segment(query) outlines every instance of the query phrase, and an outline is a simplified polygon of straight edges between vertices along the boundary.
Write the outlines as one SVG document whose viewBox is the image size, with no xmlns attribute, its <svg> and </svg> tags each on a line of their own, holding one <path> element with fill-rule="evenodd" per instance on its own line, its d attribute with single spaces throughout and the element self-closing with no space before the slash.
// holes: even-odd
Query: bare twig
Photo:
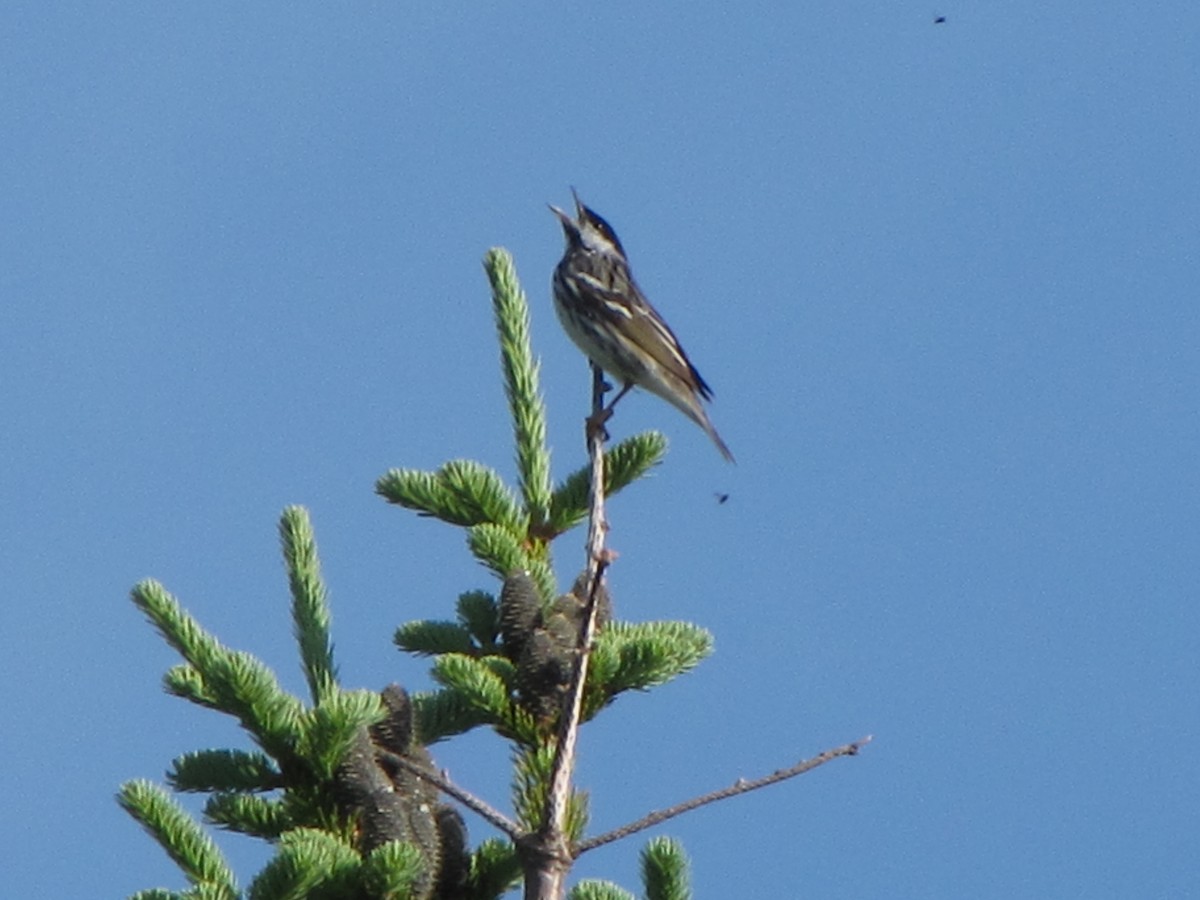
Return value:
<svg viewBox="0 0 1200 900">
<path fill-rule="evenodd" d="M 604 834 L 581 842 L 573 848 L 573 856 L 577 857 L 587 851 L 646 829 L 704 805 L 749 792 L 805 773 L 838 757 L 857 755 L 861 748 L 872 741 L 872 736 L 867 736 L 858 741 L 825 751 L 814 757 L 802 761 L 791 767 L 751 781 L 740 779 L 733 785 L 686 801 L 664 810 L 652 812 L 641 819 Z"/>
<path fill-rule="evenodd" d="M 565 825 L 575 761 L 575 751 L 590 654 L 595 632 L 597 595 L 604 572 L 612 559 L 604 547 L 607 526 L 604 510 L 604 395 L 607 389 L 601 368 L 592 364 L 593 382 L 592 413 L 587 422 L 587 444 L 591 467 L 584 610 L 570 684 L 566 695 L 541 829 L 532 841 L 526 841 L 521 845 L 533 864 L 526 871 L 525 900 L 556 900 L 563 895 L 563 886 L 572 858 L 565 834 Z"/>
<path fill-rule="evenodd" d="M 506 834 L 515 842 L 522 838 L 524 833 L 519 825 L 481 799 L 454 784 L 443 774 L 437 773 L 412 761 L 405 757 L 376 747 L 377 754 L 388 763 L 402 768 L 437 788 L 480 816 L 492 825 Z"/>
</svg>

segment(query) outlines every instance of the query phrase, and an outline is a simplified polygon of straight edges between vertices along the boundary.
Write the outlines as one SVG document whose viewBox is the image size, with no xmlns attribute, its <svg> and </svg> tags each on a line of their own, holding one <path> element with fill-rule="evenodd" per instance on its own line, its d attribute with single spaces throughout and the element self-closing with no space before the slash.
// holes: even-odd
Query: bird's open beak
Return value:
<svg viewBox="0 0 1200 900">
<path fill-rule="evenodd" d="M 579 231 L 579 225 L 569 215 L 559 208 L 551 204 L 548 204 L 549 209 L 557 216 L 564 231 L 567 236 L 578 235 Z"/>
</svg>

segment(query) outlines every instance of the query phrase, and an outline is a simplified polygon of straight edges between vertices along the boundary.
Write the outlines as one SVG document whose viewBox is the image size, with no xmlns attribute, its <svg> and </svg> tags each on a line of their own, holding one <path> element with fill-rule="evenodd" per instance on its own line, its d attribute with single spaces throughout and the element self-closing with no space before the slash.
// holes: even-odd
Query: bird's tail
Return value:
<svg viewBox="0 0 1200 900">
<path fill-rule="evenodd" d="M 712 423 L 706 411 L 701 404 L 699 399 L 692 395 L 690 404 L 675 404 L 705 431 L 725 459 L 732 464 L 736 462 L 731 452 Z"/>
<path fill-rule="evenodd" d="M 732 463 L 736 462 L 730 450 L 718 433 L 705 412 L 701 409 L 702 420 L 699 422 L 722 455 L 728 462 Z"/>
<path fill-rule="evenodd" d="M 733 455 L 714 427 L 700 398 L 690 385 L 682 385 L 675 389 L 672 385 L 651 383 L 643 385 L 646 389 L 666 400 L 682 412 L 705 431 L 725 459 L 731 463 L 735 462 Z"/>
</svg>

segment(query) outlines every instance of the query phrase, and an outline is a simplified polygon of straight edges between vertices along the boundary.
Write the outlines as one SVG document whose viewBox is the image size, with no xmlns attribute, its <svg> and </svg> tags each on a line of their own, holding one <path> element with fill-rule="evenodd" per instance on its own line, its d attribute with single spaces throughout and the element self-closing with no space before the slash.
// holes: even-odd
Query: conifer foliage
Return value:
<svg viewBox="0 0 1200 900">
<path fill-rule="evenodd" d="M 333 652 L 330 611 L 309 516 L 300 506 L 284 510 L 279 528 L 290 589 L 293 626 L 309 696 L 288 694 L 263 662 L 217 642 L 157 581 L 140 582 L 132 592 L 134 602 L 183 660 L 163 676 L 167 692 L 236 719 L 254 747 L 186 752 L 172 763 L 165 788 L 140 779 L 122 786 L 117 800 L 176 862 L 188 887 L 139 891 L 137 900 L 317 898 L 321 900 L 486 900 L 515 888 L 531 861 L 521 839 L 542 829 L 564 704 L 586 612 L 595 606 L 595 637 L 582 695 L 580 720 L 588 721 L 625 692 L 656 687 L 691 669 L 712 651 L 711 635 L 688 622 L 622 622 L 602 584 L 589 591 L 584 575 L 560 590 L 550 553 L 555 539 L 587 518 L 591 471 L 585 466 L 553 484 L 537 365 L 530 346 L 528 306 L 508 253 L 497 249 L 485 256 L 500 344 L 505 391 L 512 416 L 518 484 L 510 488 L 493 468 L 479 462 L 455 459 L 433 472 L 397 468 L 379 478 L 375 491 L 389 502 L 464 530 L 468 550 L 494 577 L 458 596 L 452 619 L 403 623 L 393 637 L 401 651 L 430 658 L 434 690 L 411 692 L 392 684 L 379 691 L 344 688 L 339 682 Z M 428 747 L 478 727 L 491 728 L 511 744 L 514 767 L 511 817 L 490 809 L 439 776 Z M 675 841 L 656 837 L 642 850 L 643 893 L 650 900 L 682 900 L 690 896 L 686 859 Z M 667 446 L 661 434 L 648 431 L 620 442 L 603 453 L 604 492 L 617 493 L 661 461 Z M 206 825 L 267 840 L 274 846 L 274 858 L 242 889 Z M 568 845 L 582 853 L 588 818 L 587 795 L 570 790 L 563 829 Z M 578 883 L 568 895 L 575 900 L 633 897 L 607 881 Z M 471 845 L 460 804 L 507 834 Z M 202 822 L 185 810 L 171 792 L 207 795 Z"/>
</svg>

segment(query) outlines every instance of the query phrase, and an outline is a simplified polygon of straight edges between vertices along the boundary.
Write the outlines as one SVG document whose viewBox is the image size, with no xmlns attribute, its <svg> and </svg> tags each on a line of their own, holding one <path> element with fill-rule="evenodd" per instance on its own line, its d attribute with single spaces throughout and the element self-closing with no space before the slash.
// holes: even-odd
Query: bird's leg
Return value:
<svg viewBox="0 0 1200 900">
<path fill-rule="evenodd" d="M 602 369 L 592 362 L 593 380 L 593 409 L 603 405 L 603 399 L 606 393 L 612 390 L 613 386 L 607 379 Z"/>
<path fill-rule="evenodd" d="M 631 381 L 626 381 L 621 389 L 611 402 L 604 408 L 605 420 L 612 415 L 614 408 L 619 400 L 620 400 L 636 385 Z"/>
<path fill-rule="evenodd" d="M 633 382 L 626 382 L 611 402 L 587 419 L 587 427 L 589 435 L 595 434 L 598 430 L 603 441 L 607 441 L 609 436 L 604 426 L 613 414 L 614 408 L 618 401 L 624 396 L 635 386 Z M 612 389 L 610 385 L 603 381 L 604 390 Z"/>
</svg>

